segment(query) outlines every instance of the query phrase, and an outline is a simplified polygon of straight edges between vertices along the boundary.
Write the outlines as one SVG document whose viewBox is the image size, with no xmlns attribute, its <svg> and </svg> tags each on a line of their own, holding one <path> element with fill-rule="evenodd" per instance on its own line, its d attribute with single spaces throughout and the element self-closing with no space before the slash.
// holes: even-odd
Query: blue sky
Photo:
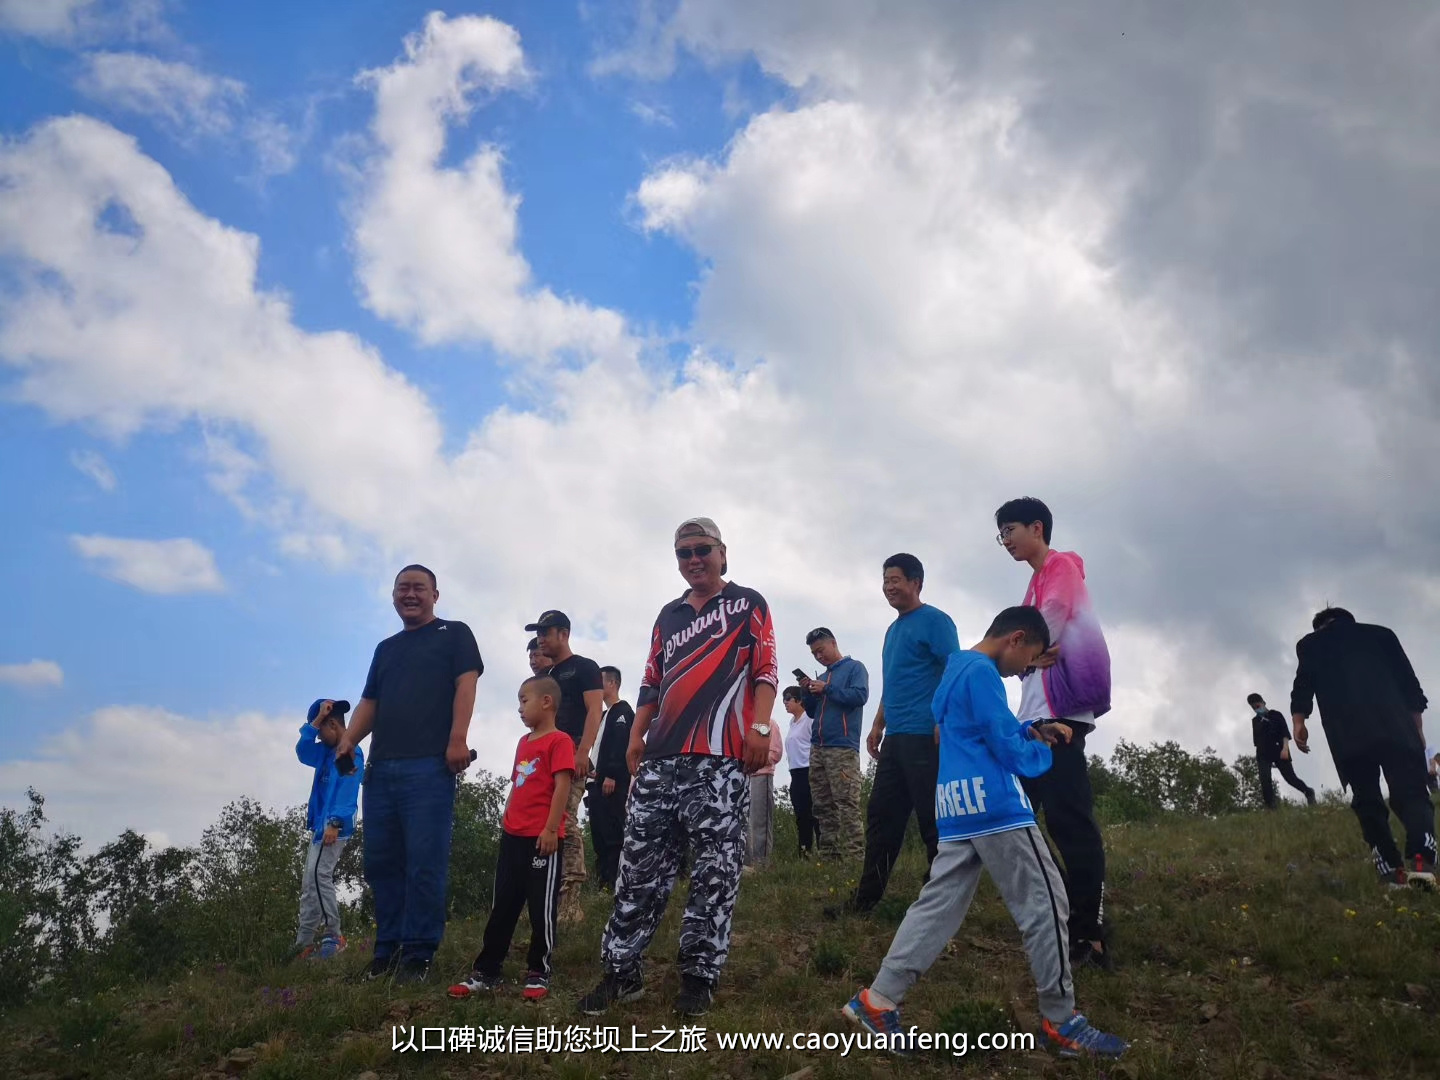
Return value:
<svg viewBox="0 0 1440 1080">
<path fill-rule="evenodd" d="M 1426 466 L 1440 450 L 1440 315 L 1412 285 L 1440 274 L 1434 252 L 1404 239 L 1440 229 L 1437 134 L 1425 12 L 1402 7 L 1366 16 L 1290 3 L 1257 14 L 1238 2 L 1183 14 L 1103 6 L 1089 17 L 1037 0 L 989 11 L 932 2 L 667 3 L 428 5 L 377 2 L 208 6 L 174 0 L 0 0 L 0 547 L 13 613 L 0 627 L 0 801 L 40 787 L 57 821 L 97 842 L 126 823 L 160 840 L 193 840 L 226 799 L 247 793 L 279 806 L 304 794 L 289 748 L 298 715 L 315 695 L 357 696 L 374 643 L 397 627 L 386 590 L 397 566 L 419 559 L 439 572 L 442 614 L 472 623 L 487 661 L 472 733 L 483 766 L 502 769 L 510 754 L 526 621 L 550 606 L 570 611 L 578 649 L 638 676 L 654 611 L 681 588 L 665 547 L 675 522 L 703 512 L 726 530 L 733 576 L 771 599 L 786 671 L 804 661 L 803 632 L 823 623 L 877 676 L 888 609 L 879 595 L 880 561 L 902 549 L 926 561 L 926 594 L 973 639 L 1027 580 L 993 543 L 993 508 L 1018 493 L 1043 496 L 1057 515 L 1056 547 L 1082 552 L 1115 663 L 1115 706 L 1091 745 L 1170 738 L 1232 758 L 1248 750 L 1247 692 L 1284 703 L 1297 639 L 1327 599 L 1398 630 L 1426 684 L 1440 681 L 1440 515 Z M 1302 776 L 1334 783 L 1324 750 L 1303 762 Z"/>
</svg>

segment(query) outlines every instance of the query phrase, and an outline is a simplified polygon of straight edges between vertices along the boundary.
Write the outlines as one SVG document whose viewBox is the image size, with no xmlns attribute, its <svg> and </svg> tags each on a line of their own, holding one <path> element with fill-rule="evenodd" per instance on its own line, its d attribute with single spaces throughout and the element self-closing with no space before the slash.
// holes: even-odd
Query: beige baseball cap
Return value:
<svg viewBox="0 0 1440 1080">
<path fill-rule="evenodd" d="M 720 530 L 713 520 L 707 517 L 695 517 L 685 521 L 676 529 L 674 539 L 677 543 L 683 538 L 702 536 L 712 539 L 718 543 L 723 543 Z"/>
</svg>

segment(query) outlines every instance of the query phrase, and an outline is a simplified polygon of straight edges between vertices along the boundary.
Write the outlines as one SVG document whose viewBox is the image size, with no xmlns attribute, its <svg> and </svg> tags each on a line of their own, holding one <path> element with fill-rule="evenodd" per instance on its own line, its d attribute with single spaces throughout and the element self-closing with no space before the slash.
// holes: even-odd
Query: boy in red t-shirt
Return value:
<svg viewBox="0 0 1440 1080">
<path fill-rule="evenodd" d="M 468 979 L 449 988 L 449 997 L 466 998 L 476 993 L 493 991 L 501 985 L 501 972 L 521 911 L 528 905 L 532 932 L 523 997 L 534 1002 L 547 996 L 550 960 L 556 936 L 557 908 L 561 881 L 559 847 L 564 835 L 564 815 L 575 766 L 573 739 L 556 728 L 556 714 L 561 695 L 559 684 L 547 674 L 526 679 L 519 690 L 519 713 L 529 732 L 518 743 L 512 776 L 513 787 L 504 812 L 494 885 L 494 899 L 481 948 Z"/>
</svg>

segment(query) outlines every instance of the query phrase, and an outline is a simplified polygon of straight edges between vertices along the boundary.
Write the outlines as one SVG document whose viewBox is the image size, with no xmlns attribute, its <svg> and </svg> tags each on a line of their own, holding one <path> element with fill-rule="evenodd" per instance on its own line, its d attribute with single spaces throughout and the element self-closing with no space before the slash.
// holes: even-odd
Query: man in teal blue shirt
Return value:
<svg viewBox="0 0 1440 1080">
<path fill-rule="evenodd" d="M 883 684 L 881 700 L 866 741 L 868 751 L 878 762 L 866 816 L 864 864 L 858 886 L 843 908 L 862 915 L 874 908 L 884 894 L 893 865 L 900 853 L 909 819 L 913 812 L 930 862 L 936 857 L 938 839 L 935 815 L 935 795 L 939 758 L 932 702 L 950 655 L 960 650 L 955 624 L 946 613 L 919 600 L 925 574 L 919 558 L 903 552 L 890 557 L 883 565 L 883 592 L 897 616 L 886 632 L 882 655 Z"/>
</svg>

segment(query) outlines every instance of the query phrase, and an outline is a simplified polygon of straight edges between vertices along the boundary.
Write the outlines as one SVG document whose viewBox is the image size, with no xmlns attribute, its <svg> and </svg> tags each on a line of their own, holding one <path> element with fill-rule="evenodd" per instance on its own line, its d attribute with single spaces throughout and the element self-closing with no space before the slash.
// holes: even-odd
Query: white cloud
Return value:
<svg viewBox="0 0 1440 1080">
<path fill-rule="evenodd" d="M 71 44 L 108 39 L 149 39 L 163 36 L 167 31 L 162 17 L 167 0 L 0 0 L 0 30 L 32 37 L 57 44 Z"/>
<path fill-rule="evenodd" d="M 112 492 L 116 489 L 118 482 L 115 472 L 104 458 L 94 451 L 75 451 L 69 456 L 73 466 L 90 479 L 103 491 Z"/>
<path fill-rule="evenodd" d="M 60 665 L 53 661 L 35 659 L 25 663 L 0 664 L 0 683 L 24 688 L 57 687 L 63 685 L 63 671 Z"/>
<path fill-rule="evenodd" d="M 355 337 L 298 330 L 283 299 L 255 281 L 259 240 L 200 214 L 129 138 L 83 117 L 47 122 L 0 150 L 0 249 L 26 271 L 0 311 L 0 358 L 20 368 L 19 392 L 55 417 L 125 432 L 190 418 L 239 439 L 241 459 L 216 452 L 217 475 L 272 525 L 276 499 L 372 549 L 377 606 L 395 566 L 417 559 L 439 570 L 442 614 L 472 622 L 487 658 L 474 737 L 485 766 L 503 769 L 514 744 L 513 689 L 524 672 L 522 625 L 545 607 L 563 606 L 577 623 L 577 649 L 621 665 L 632 689 L 656 607 L 681 589 L 665 544 L 676 520 L 708 512 L 726 529 L 734 578 L 762 589 L 773 603 L 786 669 L 803 658 L 803 631 L 824 622 L 878 675 L 880 640 L 890 615 L 877 590 L 882 559 L 912 549 L 927 562 L 927 598 L 950 611 L 971 641 L 996 609 L 1019 598 L 1026 576 L 993 545 L 990 513 L 1003 499 L 1032 490 L 1056 508 L 1058 545 L 1083 551 L 1114 648 L 1117 712 L 1102 722 L 1097 750 L 1121 736 L 1215 743 L 1230 758 L 1246 746 L 1239 704 L 1252 688 L 1279 700 L 1305 616 L 1327 596 L 1397 627 L 1427 682 L 1436 642 L 1391 566 L 1428 566 L 1422 467 L 1440 452 L 1427 404 L 1427 353 L 1402 344 L 1376 352 L 1361 319 L 1323 357 L 1239 340 L 1244 305 L 1198 317 L 1161 274 L 1137 287 L 1123 223 L 1148 174 L 1131 158 L 1114 169 L 1040 136 L 1036 101 L 1007 81 L 999 91 L 926 78 L 886 81 L 890 38 L 836 27 L 845 49 L 821 38 L 789 50 L 803 96 L 750 121 L 721 155 L 661 164 L 635 193 L 645 223 L 690 245 L 702 262 L 692 357 L 678 376 L 638 361 L 618 315 L 559 299 L 531 281 L 496 153 L 483 149 L 458 169 L 440 168 L 446 123 L 467 115 L 474 93 L 518 84 L 524 58 L 500 24 L 435 16 L 395 66 L 374 74 L 377 155 L 363 171 L 354 234 L 369 304 L 429 340 L 469 337 L 527 356 L 571 348 L 594 363 L 538 369 L 527 386 L 538 407 L 477 417 L 458 454 L 446 456 L 432 403 Z M 1361 385 L 1336 376 L 1347 349 L 1383 358 Z M 537 540 L 537 517 L 574 524 L 581 539 Z M 303 557 L 331 557 L 307 531 L 281 543 Z M 809 76 L 825 55 L 856 81 Z M 333 422 L 313 431 L 313 402 L 327 401 Z M 124 207 L 135 228 L 107 227 L 109 208 Z"/>
<path fill-rule="evenodd" d="M 0 801 L 9 806 L 22 803 L 27 786 L 45 795 L 47 816 L 57 827 L 74 830 L 91 849 L 107 842 L 127 828 L 175 843 L 194 844 L 227 803 L 246 795 L 273 810 L 306 802 L 312 772 L 298 763 L 293 750 L 303 713 L 292 719 L 252 713 L 215 718 L 186 717 L 153 707 L 114 705 L 100 709 L 46 741 L 29 757 L 0 763 Z"/>
<path fill-rule="evenodd" d="M 128 539 L 96 535 L 82 536 L 71 536 L 72 547 L 104 576 L 146 592 L 166 595 L 223 590 L 224 584 L 211 551 L 191 538 L 159 540 Z"/>
<path fill-rule="evenodd" d="M 239 81 L 209 74 L 183 62 L 162 60 L 152 56 L 127 52 L 96 52 L 85 56 L 86 69 L 77 84 L 82 93 L 112 108 L 144 115 L 181 134 L 216 135 L 229 132 L 235 124 L 234 113 L 245 97 L 245 85 Z"/>
<path fill-rule="evenodd" d="M 518 249 L 517 197 L 505 187 L 502 150 L 486 143 L 456 169 L 440 166 L 448 125 L 468 118 L 481 95 L 522 86 L 530 79 L 516 31 L 491 17 L 464 16 L 450 19 L 437 12 L 428 16 L 421 30 L 405 38 L 404 57 L 389 67 L 365 73 L 361 82 L 375 89 L 374 152 L 361 168 L 359 192 L 352 214 L 359 275 L 366 305 L 383 317 L 414 329 L 424 341 L 472 340 L 487 342 L 514 356 L 546 357 L 564 351 L 623 353 L 630 350 L 623 319 L 615 313 L 563 298 L 533 281 L 529 265 Z"/>
</svg>

